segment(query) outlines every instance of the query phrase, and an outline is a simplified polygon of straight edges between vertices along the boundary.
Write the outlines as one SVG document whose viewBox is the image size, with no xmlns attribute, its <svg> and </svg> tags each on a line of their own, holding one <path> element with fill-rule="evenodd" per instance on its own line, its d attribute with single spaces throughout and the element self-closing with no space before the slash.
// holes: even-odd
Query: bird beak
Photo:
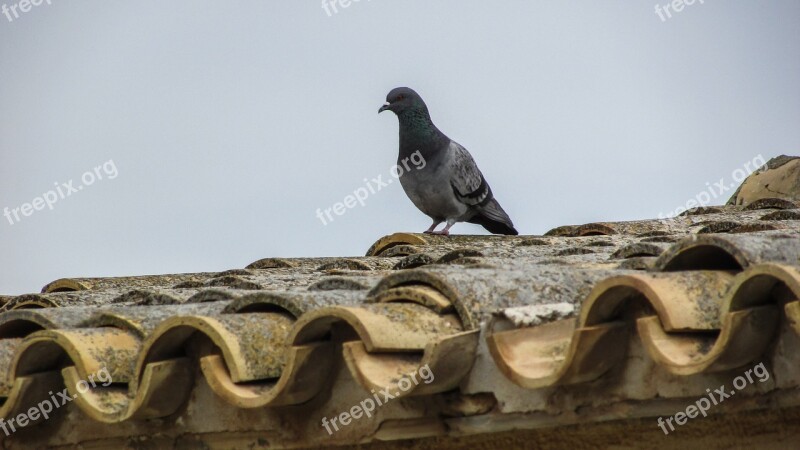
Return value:
<svg viewBox="0 0 800 450">
<path fill-rule="evenodd" d="M 388 102 L 386 102 L 379 108 L 378 113 L 380 113 L 384 111 L 389 109 L 390 103 Z"/>
</svg>

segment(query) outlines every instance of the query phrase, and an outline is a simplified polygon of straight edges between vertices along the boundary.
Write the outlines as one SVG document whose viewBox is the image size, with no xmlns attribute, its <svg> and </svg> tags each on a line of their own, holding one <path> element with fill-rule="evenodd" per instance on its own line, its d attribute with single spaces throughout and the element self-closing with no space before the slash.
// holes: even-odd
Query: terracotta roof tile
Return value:
<svg viewBox="0 0 800 450">
<path fill-rule="evenodd" d="M 60 279 L 45 286 L 42 293 L 3 298 L 0 319 L 0 417 L 14 417 L 65 386 L 75 398 L 59 421 L 47 420 L 20 431 L 7 443 L 36 446 L 151 439 L 155 436 L 199 440 L 212 447 L 223 444 L 209 437 L 222 432 L 240 441 L 264 435 L 272 446 L 351 444 L 376 440 L 448 435 L 453 429 L 475 434 L 502 431 L 505 423 L 534 428 L 607 420 L 599 411 L 627 401 L 622 419 L 673 414 L 674 406 L 659 406 L 663 400 L 693 398 L 733 377 L 749 364 L 767 360 L 775 380 L 740 398 L 800 386 L 794 343 L 800 335 L 800 231 L 795 204 L 764 199 L 748 205 L 699 209 L 673 219 L 561 226 L 542 236 L 434 236 L 401 232 L 378 239 L 364 257 L 262 259 L 243 268 L 223 272 L 135 277 Z M 331 436 L 320 425 L 323 417 L 333 417 L 386 388 L 402 396 Z M 114 383 L 78 392 L 79 382 L 105 368 Z M 435 379 L 402 389 L 405 375 L 420 373 L 428 367 Z"/>
</svg>

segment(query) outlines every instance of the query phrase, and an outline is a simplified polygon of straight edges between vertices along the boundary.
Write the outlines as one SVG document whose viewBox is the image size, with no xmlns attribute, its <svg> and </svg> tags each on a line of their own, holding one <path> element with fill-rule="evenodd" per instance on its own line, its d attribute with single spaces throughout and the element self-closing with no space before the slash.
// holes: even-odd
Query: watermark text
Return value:
<svg viewBox="0 0 800 450">
<path fill-rule="evenodd" d="M 708 410 L 717 405 L 732 397 L 737 391 L 741 391 L 749 385 L 754 384 L 756 379 L 761 383 L 766 382 L 771 377 L 763 362 L 746 371 L 743 375 L 737 376 L 733 381 L 734 390 L 726 390 L 726 386 L 722 385 L 712 391 L 711 388 L 706 389 L 707 395 L 698 399 L 696 402 L 687 406 L 684 411 L 678 412 L 674 415 L 666 418 L 660 417 L 657 420 L 658 427 L 667 435 L 676 429 L 673 422 L 679 426 L 686 424 L 689 420 L 697 417 L 701 414 L 706 418 Z"/>
<path fill-rule="evenodd" d="M 398 179 L 404 174 L 414 169 L 419 170 L 423 169 L 427 163 L 418 149 L 417 151 L 397 162 L 399 163 L 390 168 L 390 174 L 392 178 L 383 179 L 383 174 L 369 180 L 364 178 L 364 186 L 355 189 L 352 194 L 345 197 L 342 202 L 338 202 L 329 207 L 324 209 L 318 208 L 316 211 L 316 216 L 324 226 L 335 220 L 334 215 L 341 216 L 357 205 L 365 206 L 367 198 L 393 183 L 393 179 Z"/>
<path fill-rule="evenodd" d="M 110 160 L 100 165 L 95 167 L 91 170 L 84 173 L 80 178 L 81 184 L 75 185 L 75 180 L 70 180 L 64 183 L 54 182 L 54 188 L 33 199 L 31 202 L 24 203 L 18 207 L 14 208 L 5 207 L 3 210 L 3 215 L 11 226 L 18 223 L 25 217 L 31 216 L 35 211 L 39 211 L 45 209 L 53 210 L 55 205 L 58 201 L 63 200 L 91 185 L 106 178 L 110 180 L 115 179 L 118 175 L 118 170 L 113 160 Z"/>
<path fill-rule="evenodd" d="M 405 392 L 417 385 L 422 381 L 427 385 L 434 381 L 434 375 L 428 364 L 419 368 L 417 372 L 412 372 L 400 379 L 396 384 L 401 391 L 390 392 L 390 388 L 385 388 L 377 392 L 374 389 L 370 392 L 374 395 L 365 399 L 357 405 L 353 406 L 349 411 L 343 412 L 329 420 L 326 416 L 322 420 L 322 425 L 331 436 L 334 431 L 339 431 L 339 426 L 344 427 L 348 425 L 353 421 L 365 416 L 369 418 L 378 406 L 382 406 L 391 400 L 400 396 L 401 392 Z M 417 373 L 421 379 L 417 379 Z"/>
</svg>

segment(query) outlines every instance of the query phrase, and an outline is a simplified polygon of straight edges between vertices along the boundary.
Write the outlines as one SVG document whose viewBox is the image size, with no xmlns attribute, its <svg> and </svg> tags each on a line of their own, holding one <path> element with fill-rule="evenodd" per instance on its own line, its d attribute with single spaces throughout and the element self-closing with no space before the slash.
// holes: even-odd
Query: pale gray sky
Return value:
<svg viewBox="0 0 800 450">
<path fill-rule="evenodd" d="M 328 15 L 320 1 L 51 1 L 21 12 L 16 0 L 2 0 L 12 20 L 0 14 L 0 208 L 31 208 L 18 221 L 0 216 L 0 294 L 32 293 L 55 278 L 224 270 L 270 256 L 361 255 L 380 236 L 398 231 L 423 231 L 430 222 L 405 196 L 398 183 L 390 185 L 325 226 L 315 215 L 317 208 L 329 208 L 379 174 L 386 179 L 397 154 L 397 119 L 389 113 L 376 114 L 388 91 L 397 86 L 412 86 L 426 99 L 436 125 L 471 151 L 500 201 L 522 234 L 540 234 L 558 225 L 595 221 L 652 218 L 675 209 L 756 157 L 800 153 L 800 1 L 699 0 L 663 21 L 655 12 L 656 1 L 482 2 L 459 0 L 361 0 Z M 77 189 L 86 170 L 104 178 L 66 197 L 68 181 Z M 49 207 L 33 200 L 57 186 L 65 194 Z M 458 224 L 455 233 L 483 233 L 478 225 Z M 731 189 L 711 202 L 723 203 Z"/>
</svg>

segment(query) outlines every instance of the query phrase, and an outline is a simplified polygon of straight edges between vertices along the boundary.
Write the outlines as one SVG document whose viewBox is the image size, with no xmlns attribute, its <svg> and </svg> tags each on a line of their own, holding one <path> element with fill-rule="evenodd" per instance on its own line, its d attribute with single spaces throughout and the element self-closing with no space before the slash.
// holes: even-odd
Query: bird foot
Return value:
<svg viewBox="0 0 800 450">
<path fill-rule="evenodd" d="M 425 232 L 433 235 L 449 236 L 449 231 L 444 229 L 440 231 L 437 231 Z"/>
</svg>

